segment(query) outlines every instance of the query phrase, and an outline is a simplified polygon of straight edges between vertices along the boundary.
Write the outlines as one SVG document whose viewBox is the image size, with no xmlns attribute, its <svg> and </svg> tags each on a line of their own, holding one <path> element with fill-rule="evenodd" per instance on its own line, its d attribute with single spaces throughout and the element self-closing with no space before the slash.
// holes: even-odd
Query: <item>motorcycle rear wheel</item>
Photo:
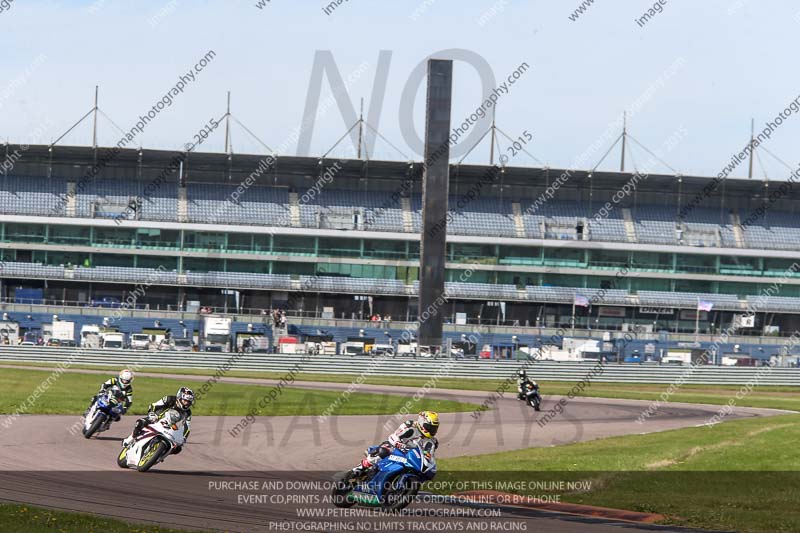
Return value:
<svg viewBox="0 0 800 533">
<path fill-rule="evenodd" d="M 355 501 L 349 497 L 352 492 L 354 487 L 350 480 L 353 478 L 353 471 L 345 471 L 334 476 L 334 479 L 331 496 L 333 505 L 340 508 L 349 508 L 355 505 Z"/>
<path fill-rule="evenodd" d="M 394 512 L 400 511 L 409 505 L 416 496 L 421 486 L 420 480 L 414 476 L 407 477 L 403 487 L 396 487 L 399 475 L 388 482 L 382 501 L 382 508 L 387 511 Z"/>
<path fill-rule="evenodd" d="M 143 450 L 143 453 L 136 467 L 138 472 L 145 472 L 158 462 L 163 454 L 167 451 L 165 445 L 162 441 L 158 440 L 157 441 L 148 445 L 147 449 Z"/>
</svg>

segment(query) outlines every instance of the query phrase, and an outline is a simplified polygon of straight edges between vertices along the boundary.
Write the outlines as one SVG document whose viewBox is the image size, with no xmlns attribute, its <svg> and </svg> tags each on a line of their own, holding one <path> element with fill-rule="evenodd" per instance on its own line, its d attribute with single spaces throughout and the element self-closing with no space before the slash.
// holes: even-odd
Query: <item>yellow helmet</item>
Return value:
<svg viewBox="0 0 800 533">
<path fill-rule="evenodd" d="M 438 413 L 431 411 L 424 411 L 419 413 L 418 419 L 416 425 L 417 430 L 426 438 L 430 438 L 436 435 L 439 427 L 439 417 Z"/>
</svg>

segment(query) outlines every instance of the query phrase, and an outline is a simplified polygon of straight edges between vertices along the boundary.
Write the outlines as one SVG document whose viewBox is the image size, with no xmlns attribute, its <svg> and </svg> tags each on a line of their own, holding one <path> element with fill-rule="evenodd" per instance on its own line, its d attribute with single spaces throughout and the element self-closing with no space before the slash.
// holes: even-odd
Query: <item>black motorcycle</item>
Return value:
<svg viewBox="0 0 800 533">
<path fill-rule="evenodd" d="M 523 400 L 536 411 L 541 411 L 541 397 L 539 393 L 539 388 L 538 384 L 526 383 L 523 388 L 523 392 L 519 394 L 519 399 Z"/>
</svg>

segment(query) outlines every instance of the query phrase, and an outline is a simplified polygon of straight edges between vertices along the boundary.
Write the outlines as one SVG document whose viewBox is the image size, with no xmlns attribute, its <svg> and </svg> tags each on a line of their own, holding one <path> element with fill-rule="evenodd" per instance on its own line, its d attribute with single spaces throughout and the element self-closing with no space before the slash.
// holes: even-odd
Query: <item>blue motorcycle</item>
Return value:
<svg viewBox="0 0 800 533">
<path fill-rule="evenodd" d="M 89 439 L 96 433 L 102 432 L 109 429 L 111 421 L 119 420 L 120 416 L 124 413 L 124 406 L 126 398 L 125 393 L 116 387 L 112 387 L 98 395 L 86 414 L 82 432 L 85 438 Z"/>
<path fill-rule="evenodd" d="M 435 446 L 430 440 L 422 444 L 416 443 L 402 450 L 395 448 L 391 454 L 377 463 L 372 469 L 362 474 L 350 470 L 337 474 L 334 478 L 332 493 L 332 501 L 336 507 L 348 508 L 358 504 L 368 506 L 380 507 L 388 511 L 398 511 L 408 506 L 418 493 L 423 483 L 434 478 L 437 468 L 433 453 Z"/>
</svg>

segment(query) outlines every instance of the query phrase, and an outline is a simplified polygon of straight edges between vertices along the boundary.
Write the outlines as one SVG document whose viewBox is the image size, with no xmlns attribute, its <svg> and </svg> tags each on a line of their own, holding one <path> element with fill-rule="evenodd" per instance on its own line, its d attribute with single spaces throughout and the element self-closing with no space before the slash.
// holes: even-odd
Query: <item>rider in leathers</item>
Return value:
<svg viewBox="0 0 800 533">
<path fill-rule="evenodd" d="M 395 448 L 403 450 L 415 441 L 426 439 L 432 442 L 434 451 L 438 446 L 438 441 L 435 437 L 439 426 L 439 420 L 438 413 L 431 411 L 422 411 L 416 420 L 408 420 L 402 423 L 398 429 L 389 436 L 387 440 L 378 445 L 368 448 L 365 453 L 366 457 L 362 460 L 361 464 L 353 469 L 354 474 L 361 475 L 371 470 L 380 460 L 389 456 Z"/>
<path fill-rule="evenodd" d="M 132 382 L 134 378 L 133 372 L 128 369 L 122 369 L 117 377 L 113 377 L 105 381 L 101 386 L 97 394 L 92 397 L 89 406 L 85 412 L 85 416 L 94 404 L 98 396 L 113 387 L 119 388 L 125 396 L 125 400 L 121 414 L 125 414 L 132 404 L 133 398 L 133 391 Z M 119 421 L 120 417 L 117 414 L 113 421 Z M 107 425 L 112 421 L 109 419 Z"/>
<path fill-rule="evenodd" d="M 528 378 L 525 370 L 520 370 L 518 376 L 518 399 L 523 401 L 527 399 L 528 385 L 532 386 L 533 390 L 538 390 L 538 384 L 534 381 Z"/>
<path fill-rule="evenodd" d="M 190 432 L 191 414 L 191 407 L 195 400 L 193 391 L 186 387 L 181 387 L 175 396 L 166 396 L 154 403 L 149 405 L 147 415 L 136 422 L 132 435 L 127 438 L 122 442 L 125 447 L 130 446 L 135 440 L 141 432 L 145 425 L 153 423 L 160 419 L 164 414 L 171 409 L 178 411 L 184 418 L 184 426 L 183 433 L 184 439 L 187 439 Z M 178 446 L 172 453 L 175 454 L 180 453 L 182 447 Z"/>
</svg>

